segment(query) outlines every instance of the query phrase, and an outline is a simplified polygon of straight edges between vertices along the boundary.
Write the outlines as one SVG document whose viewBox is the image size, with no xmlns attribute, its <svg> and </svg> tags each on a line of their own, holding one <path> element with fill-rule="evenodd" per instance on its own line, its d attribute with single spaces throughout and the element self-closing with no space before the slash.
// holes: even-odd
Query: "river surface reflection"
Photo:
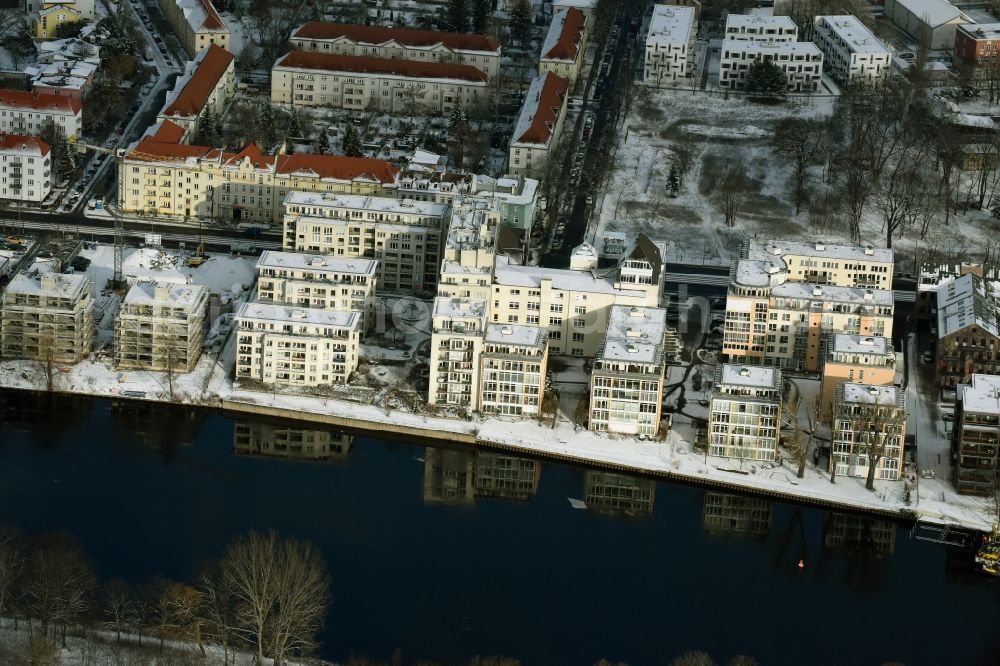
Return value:
<svg viewBox="0 0 1000 666">
<path fill-rule="evenodd" d="M 116 575 L 138 583 L 156 575 L 188 579 L 199 562 L 218 555 L 234 534 L 270 528 L 315 542 L 327 556 L 334 583 L 322 657 L 343 659 L 352 653 L 386 657 L 398 646 L 406 658 L 450 659 L 478 654 L 507 654 L 527 665 L 587 666 L 604 657 L 638 666 L 665 663 L 686 649 L 706 650 L 722 663 L 742 652 L 765 664 L 1000 664 L 1000 586 L 971 572 L 966 554 L 912 539 L 906 526 L 862 516 L 828 512 L 499 453 L 417 445 L 296 424 L 232 418 L 178 408 L 0 392 L 0 518 L 31 532 L 67 529 L 80 537 L 103 579 Z"/>
</svg>

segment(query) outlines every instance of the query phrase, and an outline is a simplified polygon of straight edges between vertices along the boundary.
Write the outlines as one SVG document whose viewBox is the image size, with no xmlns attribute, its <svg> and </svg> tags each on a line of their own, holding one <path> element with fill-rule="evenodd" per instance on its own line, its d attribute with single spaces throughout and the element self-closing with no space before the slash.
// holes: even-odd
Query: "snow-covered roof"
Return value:
<svg viewBox="0 0 1000 666">
<path fill-rule="evenodd" d="M 541 50 L 540 58 L 544 60 L 575 61 L 579 51 L 586 19 L 585 15 L 575 7 L 556 7 L 553 12 L 552 20 Z"/>
<path fill-rule="evenodd" d="M 861 404 L 895 406 L 899 403 L 897 389 L 893 386 L 882 386 L 847 382 L 842 384 L 842 402 L 850 404 Z"/>
<path fill-rule="evenodd" d="M 506 256 L 497 256 L 494 277 L 495 283 L 507 286 L 518 286 L 530 288 L 539 288 L 543 280 L 550 280 L 554 289 L 570 291 L 625 295 L 643 298 L 644 292 L 638 290 L 616 289 L 611 276 L 598 276 L 589 271 L 577 271 L 562 269 L 555 269 L 532 266 L 513 265 Z"/>
<path fill-rule="evenodd" d="M 830 348 L 830 352 L 885 355 L 892 352 L 892 349 L 887 338 L 882 336 L 867 336 L 852 334 L 837 334 L 833 336 L 833 341 Z"/>
<path fill-rule="evenodd" d="M 962 12 L 949 2 L 945 0 L 894 0 L 895 4 L 905 9 L 915 17 L 932 28 L 939 26 L 964 16 Z"/>
<path fill-rule="evenodd" d="M 772 288 L 771 295 L 776 298 L 789 298 L 830 302 L 838 302 L 875 305 L 885 307 L 894 305 L 894 296 L 891 290 L 856 287 L 848 287 L 832 285 L 821 285 L 799 282 L 786 282 Z"/>
<path fill-rule="evenodd" d="M 180 285 L 172 283 L 145 282 L 147 283 L 136 283 L 131 286 L 124 300 L 124 306 L 137 305 L 168 304 L 175 307 L 184 308 L 189 308 L 196 305 L 200 302 L 206 302 L 209 291 L 204 285 Z"/>
<path fill-rule="evenodd" d="M 293 205 L 356 210 L 395 215 L 417 215 L 442 218 L 449 208 L 447 204 L 396 198 L 336 193 L 319 193 L 299 191 L 291 191 L 286 195 L 284 203 L 286 207 Z"/>
<path fill-rule="evenodd" d="M 666 328 L 666 311 L 661 308 L 617 306 L 611 308 L 604 342 L 598 357 L 602 360 L 652 364 L 661 362 L 664 336 Z"/>
<path fill-rule="evenodd" d="M 672 5 L 656 4 L 654 8 L 646 40 L 646 44 L 663 44 L 686 43 L 690 41 L 694 30 L 695 22 L 695 11 L 694 7 Z"/>
<path fill-rule="evenodd" d="M 286 268 L 297 270 L 307 270 L 314 273 L 335 273 L 370 276 L 374 276 L 377 269 L 377 261 L 363 258 L 351 258 L 328 255 L 314 255 L 305 253 L 289 252 L 267 250 L 263 252 L 257 263 L 257 270 Z"/>
<path fill-rule="evenodd" d="M 770 42 L 730 39 L 724 39 L 722 43 L 722 51 L 739 51 L 749 54 L 761 54 L 765 55 L 779 53 L 786 53 L 794 55 L 822 56 L 822 52 L 813 42 Z"/>
<path fill-rule="evenodd" d="M 726 31 L 728 32 L 732 29 L 749 29 L 755 31 L 769 28 L 780 29 L 784 32 L 792 31 L 797 32 L 797 27 L 794 21 L 788 16 L 780 16 L 757 14 L 739 14 L 731 13 L 727 16 L 726 25 Z"/>
<path fill-rule="evenodd" d="M 952 280 L 941 284 L 937 291 L 938 325 L 938 335 L 944 337 L 972 325 L 976 325 L 993 336 L 1000 337 L 997 317 L 998 301 L 1000 301 L 1000 283 L 984 280 L 971 272 Z"/>
<path fill-rule="evenodd" d="M 815 20 L 817 27 L 825 27 L 835 34 L 839 41 L 852 53 L 867 54 L 889 54 L 889 48 L 880 40 L 854 15 L 828 15 L 826 16 L 817 16 Z"/>
<path fill-rule="evenodd" d="M 957 30 L 968 36 L 972 40 L 980 41 L 985 40 L 989 41 L 994 40 L 1000 40 L 1000 23 L 972 23 L 958 26 Z"/>
<path fill-rule="evenodd" d="M 748 258 L 761 260 L 788 255 L 812 258 L 838 259 L 856 261 L 876 262 L 893 264 L 893 250 L 871 246 L 827 244 L 823 242 L 771 241 L 761 243 L 755 242 L 749 243 Z"/>
<path fill-rule="evenodd" d="M 780 372 L 777 368 L 770 367 L 735 364 L 722 364 L 718 383 L 733 386 L 778 389 L 781 380 Z"/>
<path fill-rule="evenodd" d="M 487 324 L 485 336 L 485 343 L 516 345 L 537 348 L 544 348 L 547 338 L 547 332 L 537 326 L 509 324 L 498 324 Z"/>
<path fill-rule="evenodd" d="M 959 384 L 956 389 L 958 400 L 962 402 L 963 411 L 983 414 L 1000 415 L 1000 376 L 980 374 L 972 374 L 970 384 Z"/>
<path fill-rule="evenodd" d="M 85 274 L 70 274 L 48 273 L 43 275 L 33 276 L 25 273 L 21 273 L 13 277 L 4 292 L 5 296 L 14 294 L 31 295 L 43 295 L 70 298 L 75 301 L 88 286 L 93 284 Z"/>
<path fill-rule="evenodd" d="M 260 303 L 244 303 L 236 316 L 236 320 L 248 320 L 278 322 L 284 324 L 304 324 L 353 330 L 361 327 L 361 317 L 358 312 L 289 306 Z"/>
<path fill-rule="evenodd" d="M 466 318 L 473 318 L 485 320 L 487 307 L 487 301 L 480 299 L 461 298 L 440 296 L 434 298 L 433 313 L 433 317 Z"/>
<path fill-rule="evenodd" d="M 566 102 L 566 94 L 568 90 L 567 80 L 551 72 L 545 72 L 531 82 L 518 116 L 512 136 L 511 146 L 531 146 L 548 147 L 551 141 Z"/>
</svg>

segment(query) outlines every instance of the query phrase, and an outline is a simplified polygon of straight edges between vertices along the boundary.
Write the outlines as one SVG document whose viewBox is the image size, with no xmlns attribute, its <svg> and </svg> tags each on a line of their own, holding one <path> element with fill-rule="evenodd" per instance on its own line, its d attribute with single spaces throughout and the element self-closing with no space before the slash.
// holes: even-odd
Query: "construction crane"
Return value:
<svg viewBox="0 0 1000 666">
<path fill-rule="evenodd" d="M 111 286 L 112 290 L 119 290 L 124 288 L 123 271 L 124 238 L 123 222 L 119 205 L 125 201 L 121 191 L 123 185 L 120 181 L 122 171 L 121 166 L 127 152 L 119 147 L 121 142 L 120 137 L 110 148 L 77 141 L 75 144 L 79 153 L 90 151 L 111 155 L 114 159 L 116 186 L 118 188 L 119 200 L 111 209 L 112 216 L 114 223 L 114 269 Z M 131 157 L 155 160 L 161 159 L 156 156 L 134 151 L 127 151 Z"/>
</svg>

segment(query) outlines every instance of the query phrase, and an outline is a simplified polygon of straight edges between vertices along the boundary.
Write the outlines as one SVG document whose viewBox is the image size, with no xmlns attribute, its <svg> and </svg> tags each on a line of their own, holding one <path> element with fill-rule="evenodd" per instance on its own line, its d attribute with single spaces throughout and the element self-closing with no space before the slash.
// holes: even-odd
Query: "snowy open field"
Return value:
<svg viewBox="0 0 1000 666">
<path fill-rule="evenodd" d="M 742 97 L 677 90 L 658 90 L 636 85 L 636 96 L 624 121 L 616 128 L 617 142 L 611 154 L 612 167 L 589 228 L 590 236 L 600 248 L 603 231 L 643 232 L 668 243 L 667 260 L 729 264 L 744 238 L 823 238 L 831 242 L 850 242 L 846 223 L 830 222 L 821 215 L 824 197 L 837 198 L 836 190 L 823 182 L 823 167 L 821 163 L 809 168 L 810 191 L 807 201 L 797 216 L 790 200 L 788 184 L 791 168 L 776 158 L 771 147 L 777 122 L 790 117 L 828 119 L 832 115 L 836 98 L 829 96 L 794 96 L 779 105 L 753 103 Z M 948 227 L 936 222 L 923 240 L 915 229 L 908 229 L 892 243 L 900 259 L 933 246 L 944 254 L 979 253 L 982 235 L 1000 231 L 1000 225 L 988 211 L 973 210 L 953 217 Z M 721 176 L 736 165 L 746 177 L 741 204 L 733 226 L 728 228 L 717 201 Z M 669 197 L 668 180 L 674 144 L 678 141 L 692 143 L 694 157 L 676 198 Z M 862 239 L 885 246 L 882 220 L 870 202 L 862 222 Z M 975 174 L 965 173 L 962 177 L 970 180 Z"/>
</svg>

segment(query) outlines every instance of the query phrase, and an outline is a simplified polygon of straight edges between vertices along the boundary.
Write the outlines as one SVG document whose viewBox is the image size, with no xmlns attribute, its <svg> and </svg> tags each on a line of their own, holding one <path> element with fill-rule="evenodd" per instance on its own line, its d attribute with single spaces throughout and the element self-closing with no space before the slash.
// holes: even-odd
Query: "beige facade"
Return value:
<svg viewBox="0 0 1000 666">
<path fill-rule="evenodd" d="M 572 89 L 580 73 L 585 49 L 588 26 L 586 15 L 574 7 L 561 7 L 554 9 L 549 29 L 543 44 L 538 65 L 538 74 L 553 73 L 567 80 Z"/>
<path fill-rule="evenodd" d="M 274 103 L 299 106 L 339 108 L 360 111 L 377 111 L 382 113 L 448 115 L 456 105 L 466 109 L 477 108 L 489 101 L 490 89 L 487 75 L 472 66 L 437 63 L 415 63 L 411 61 L 355 56 L 330 55 L 293 50 L 277 61 L 272 69 L 271 98 Z"/>
<path fill-rule="evenodd" d="M 782 242 L 746 243 L 732 269 L 727 299 L 722 351 L 730 361 L 771 365 L 820 372 L 830 336 L 839 333 L 891 337 L 894 303 L 891 288 L 893 262 L 891 250 L 864 247 Z"/>
<path fill-rule="evenodd" d="M 413 293 L 433 290 L 438 278 L 443 230 L 449 218 L 449 205 L 375 196 L 317 194 L 291 191 L 285 199 L 283 246 L 286 250 L 327 254 L 343 258 L 362 257 L 375 259 L 378 263 L 378 280 L 381 291 Z"/>
<path fill-rule="evenodd" d="M 779 426 L 782 397 L 782 378 L 780 369 L 728 364 L 722 364 L 716 368 L 709 420 L 709 454 L 716 456 L 743 460 L 772 461 L 778 460 Z"/>
<path fill-rule="evenodd" d="M 227 102 L 235 92 L 235 56 L 217 45 L 212 45 L 200 52 L 192 62 L 188 64 L 186 73 L 168 94 L 162 109 L 157 117 L 158 121 L 169 120 L 184 129 L 189 137 L 197 133 L 200 126 L 201 118 L 209 113 L 219 117 L 223 114 Z"/>
<path fill-rule="evenodd" d="M 823 369 L 820 402 L 820 418 L 825 421 L 829 420 L 832 414 L 837 386 L 844 382 L 869 384 L 880 386 L 892 386 L 896 376 L 895 354 L 890 338 L 878 336 L 866 336 L 846 334 L 832 335 Z"/>
<path fill-rule="evenodd" d="M 482 71 L 492 79 L 499 73 L 501 53 L 500 46 L 492 36 L 428 31 L 411 29 L 313 21 L 309 21 L 295 30 L 289 40 L 292 48 L 298 50 L 341 55 L 366 56 L 423 62 L 433 62 L 469 65 Z"/>
<path fill-rule="evenodd" d="M 137 283 L 131 287 L 120 308 L 115 328 L 114 359 L 116 367 L 127 369 L 168 370 L 183 373 L 193 370 L 201 356 L 206 330 L 206 319 L 209 295 L 208 289 L 200 285 L 184 285 L 149 283 Z"/>
<path fill-rule="evenodd" d="M 551 73 L 542 73 L 532 81 L 518 116 L 509 148 L 508 163 L 510 172 L 515 175 L 544 176 L 549 155 L 558 145 L 567 111 L 569 87 L 567 79 Z"/>
<path fill-rule="evenodd" d="M 659 433 L 661 416 L 664 378 L 666 365 L 663 346 L 666 329 L 666 310 L 659 308 L 612 306 L 606 333 L 595 357 L 590 382 L 589 430 L 654 438 Z"/>
<path fill-rule="evenodd" d="M 376 323 L 375 300 L 378 262 L 370 259 L 312 255 L 292 252 L 264 251 L 257 263 L 257 301 L 263 303 L 320 309 L 358 312 L 362 318 L 362 333 L 372 331 Z"/>
<path fill-rule="evenodd" d="M 244 303 L 235 318 L 237 335 L 236 380 L 252 380 L 267 384 L 314 387 L 346 382 L 357 367 L 360 353 L 361 313 L 292 307 L 258 303 Z"/>
<path fill-rule="evenodd" d="M 119 205 L 124 213 L 184 218 L 195 217 L 267 225 L 281 222 L 284 216 L 284 198 L 292 191 L 328 193 L 379 194 L 394 192 L 398 171 L 385 161 L 324 155 L 295 154 L 266 155 L 252 143 L 238 153 L 227 153 L 215 148 L 180 144 L 185 130 L 167 120 L 124 155 L 119 172 Z"/>
<path fill-rule="evenodd" d="M 492 290 L 491 285 L 496 256 L 496 249 L 499 230 L 499 213 L 480 202 L 464 202 L 453 209 L 446 237 L 438 284 L 438 296 L 489 300 Z"/>
<path fill-rule="evenodd" d="M 903 391 L 891 386 L 877 386 L 866 384 L 843 383 L 839 385 L 836 394 L 834 412 L 832 452 L 830 467 L 839 476 L 868 477 L 870 463 L 869 448 L 882 452 L 875 469 L 875 479 L 888 480 L 902 479 L 906 418 L 904 396 Z"/>
<path fill-rule="evenodd" d="M 543 332 L 538 326 L 498 325 L 488 324 L 485 331 L 480 364 L 479 409 L 481 413 L 530 417 L 540 415 L 544 392 L 547 363 L 547 341 Z"/>
<path fill-rule="evenodd" d="M 95 293 L 93 282 L 84 275 L 48 273 L 36 276 L 21 273 L 13 278 L 3 293 L 2 312 L 2 343 L 0 347 L 0 356 L 5 359 L 31 359 L 45 362 L 74 363 L 85 358 L 91 353 L 96 330 L 94 317 Z"/>
<path fill-rule="evenodd" d="M 230 50 L 230 30 L 216 10 L 210 0 L 158 0 L 162 12 L 190 57 L 194 58 L 197 53 L 213 44 L 227 50 Z"/>
<path fill-rule="evenodd" d="M 454 406 L 472 410 L 479 410 L 481 361 L 487 315 L 487 302 L 483 300 L 438 297 L 433 300 L 432 328 L 429 382 L 429 404 L 440 406 Z"/>
</svg>

